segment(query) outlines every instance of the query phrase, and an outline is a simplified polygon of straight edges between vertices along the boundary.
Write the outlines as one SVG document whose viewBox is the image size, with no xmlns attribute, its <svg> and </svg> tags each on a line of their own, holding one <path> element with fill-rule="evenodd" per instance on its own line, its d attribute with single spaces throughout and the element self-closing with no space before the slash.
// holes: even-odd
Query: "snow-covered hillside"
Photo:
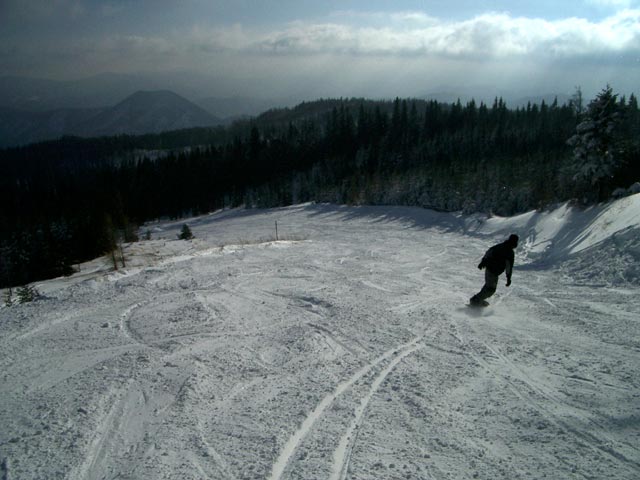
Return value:
<svg viewBox="0 0 640 480">
<path fill-rule="evenodd" d="M 472 217 L 404 208 L 305 205 L 266 211 L 226 211 L 186 221 L 197 238 L 191 242 L 175 240 L 183 222 L 150 224 L 153 239 L 127 246 L 128 268 L 110 273 L 99 260 L 85 265 L 74 277 L 38 283 L 43 300 L 0 308 L 0 479 L 393 479 L 640 478 L 640 194 L 582 212 L 566 206 L 511 218 Z M 479 310 L 464 305 L 481 286 L 484 274 L 475 268 L 485 249 L 513 232 L 521 236 L 511 288 L 502 280 L 489 308 Z M 277 220 L 279 241 L 272 240 Z"/>
</svg>

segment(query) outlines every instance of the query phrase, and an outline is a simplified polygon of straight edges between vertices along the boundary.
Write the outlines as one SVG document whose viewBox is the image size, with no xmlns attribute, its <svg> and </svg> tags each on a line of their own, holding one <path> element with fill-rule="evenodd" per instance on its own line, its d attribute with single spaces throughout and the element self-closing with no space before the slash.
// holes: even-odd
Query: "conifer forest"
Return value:
<svg viewBox="0 0 640 480">
<path fill-rule="evenodd" d="M 447 211 L 483 212 L 508 215 L 571 200 L 583 206 L 607 200 L 619 189 L 625 189 L 640 179 L 640 113 L 636 96 L 619 96 L 607 85 L 593 100 L 583 100 L 579 90 L 567 104 L 530 104 L 512 110 L 499 97 L 491 104 L 471 102 L 450 104 L 414 99 L 379 101 L 360 99 L 335 99 L 303 103 L 294 108 L 273 110 L 227 127 L 201 128 L 150 135 L 91 138 L 70 137 L 0 151 L 0 287 L 17 286 L 36 280 L 70 274 L 78 263 L 112 252 L 120 242 L 136 241 L 139 225 L 158 218 L 176 219 L 229 207 L 264 208 L 307 202 L 324 202 L 355 205 L 407 205 Z"/>
</svg>

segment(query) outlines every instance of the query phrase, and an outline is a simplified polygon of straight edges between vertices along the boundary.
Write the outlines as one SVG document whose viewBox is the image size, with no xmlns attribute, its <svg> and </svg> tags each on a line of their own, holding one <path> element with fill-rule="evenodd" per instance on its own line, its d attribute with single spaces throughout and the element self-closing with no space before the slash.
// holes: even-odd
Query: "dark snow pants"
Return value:
<svg viewBox="0 0 640 480">
<path fill-rule="evenodd" d="M 499 276 L 495 274 L 488 269 L 485 269 L 485 283 L 480 292 L 473 297 L 478 301 L 483 301 L 492 296 L 496 292 Z"/>
</svg>

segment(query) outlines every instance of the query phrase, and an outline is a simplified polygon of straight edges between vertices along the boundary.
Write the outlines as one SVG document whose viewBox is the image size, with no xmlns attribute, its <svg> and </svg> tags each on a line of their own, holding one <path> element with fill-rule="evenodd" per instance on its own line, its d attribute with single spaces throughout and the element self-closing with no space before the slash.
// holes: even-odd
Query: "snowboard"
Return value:
<svg viewBox="0 0 640 480">
<path fill-rule="evenodd" d="M 467 306 L 471 308 L 482 308 L 487 307 L 490 305 L 487 301 L 483 301 L 478 303 L 473 303 L 471 302 L 467 303 Z"/>
</svg>

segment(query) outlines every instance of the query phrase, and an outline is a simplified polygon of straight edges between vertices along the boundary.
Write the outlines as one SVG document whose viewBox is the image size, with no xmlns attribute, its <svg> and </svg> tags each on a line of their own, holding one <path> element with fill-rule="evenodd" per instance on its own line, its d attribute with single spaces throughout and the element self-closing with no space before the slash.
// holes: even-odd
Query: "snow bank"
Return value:
<svg viewBox="0 0 640 480">
<path fill-rule="evenodd" d="M 533 211 L 511 217 L 454 214 L 411 207 L 360 206 L 353 207 L 308 203 L 275 209 L 261 210 L 230 209 L 178 221 L 150 223 L 141 228 L 141 235 L 148 231 L 154 240 L 126 245 L 125 252 L 129 259 L 128 268 L 105 277 L 112 280 L 138 273 L 140 269 L 154 265 L 173 264 L 201 256 L 235 253 L 250 244 L 276 248 L 285 244 L 288 240 L 273 241 L 275 237 L 275 221 L 279 225 L 281 237 L 305 240 L 316 233 L 303 229 L 287 219 L 303 214 L 318 220 L 339 218 L 342 222 L 365 218 L 374 223 L 399 223 L 408 228 L 418 228 L 490 238 L 487 243 L 503 241 L 513 232 L 520 236 L 516 267 L 537 268 L 556 268 L 580 282 L 617 285 L 628 283 L 640 286 L 640 193 L 584 209 L 565 203 L 544 211 Z M 113 268 L 109 259 L 101 258 L 80 265 L 80 271 L 73 276 L 37 283 L 37 290 L 45 295 L 71 284 L 102 277 Z M 176 240 L 183 224 L 188 224 L 196 236 L 190 241 Z M 246 218 L 252 218 L 253 224 L 261 225 L 260 236 L 242 226 Z"/>
<path fill-rule="evenodd" d="M 468 230 L 476 234 L 493 236 L 498 240 L 516 232 L 521 239 L 518 255 L 519 263 L 531 266 L 550 267 L 555 266 L 583 282 L 591 282 L 616 284 L 627 283 L 640 284 L 640 193 L 611 202 L 583 209 L 565 203 L 548 211 L 534 211 L 512 217 L 469 217 L 465 220 Z"/>
</svg>

